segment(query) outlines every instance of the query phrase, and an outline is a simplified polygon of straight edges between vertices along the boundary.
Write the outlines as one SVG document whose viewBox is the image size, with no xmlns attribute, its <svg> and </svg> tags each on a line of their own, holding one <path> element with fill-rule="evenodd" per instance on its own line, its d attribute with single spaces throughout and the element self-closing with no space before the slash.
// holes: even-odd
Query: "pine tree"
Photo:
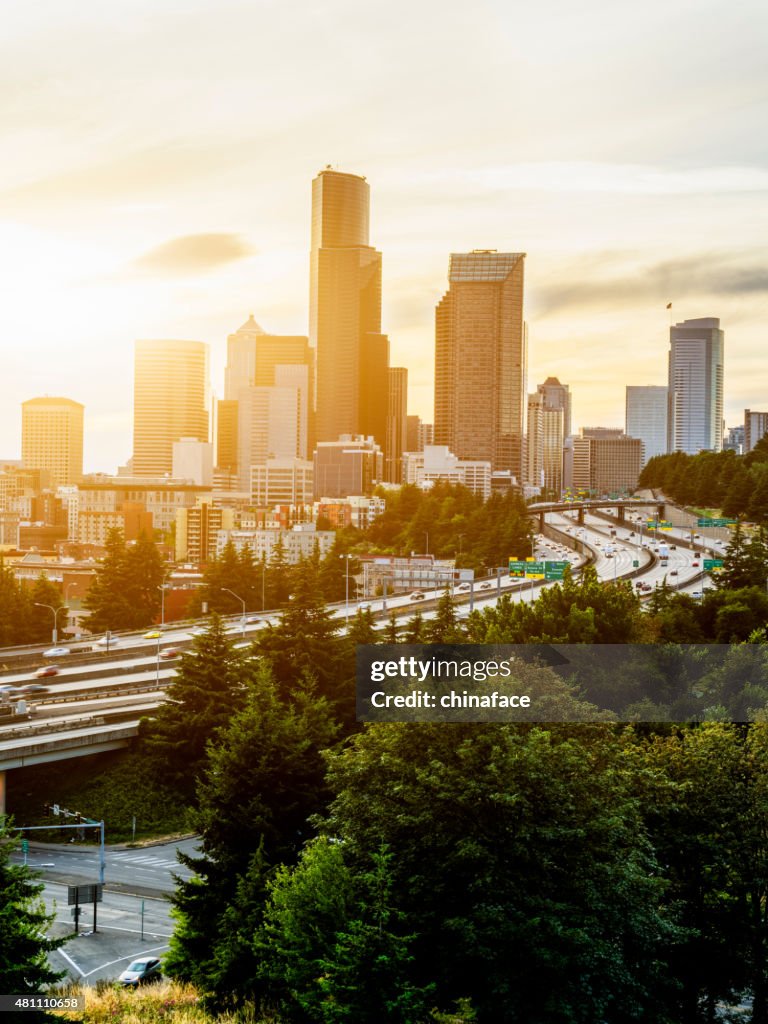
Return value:
<svg viewBox="0 0 768 1024">
<path fill-rule="evenodd" d="M 190 801 L 194 795 L 197 776 L 202 769 L 208 741 L 213 739 L 217 731 L 227 725 L 234 714 L 243 704 L 246 684 L 254 669 L 240 651 L 234 649 L 224 630 L 222 620 L 215 614 L 211 618 L 207 632 L 194 640 L 191 652 L 183 652 L 180 666 L 166 690 L 166 701 L 158 710 L 154 719 L 142 721 L 141 735 L 149 756 L 156 760 L 168 781 Z"/>
<path fill-rule="evenodd" d="M 10 819 L 0 816 L 0 989 L 3 993 L 28 994 L 39 992 L 43 986 L 54 984 L 62 978 L 64 974 L 53 972 L 46 955 L 62 945 L 67 939 L 49 939 L 44 933 L 56 916 L 46 913 L 41 896 L 44 886 L 36 880 L 29 866 L 11 864 L 11 855 L 18 847 L 20 841 L 16 833 L 12 832 Z"/>
</svg>

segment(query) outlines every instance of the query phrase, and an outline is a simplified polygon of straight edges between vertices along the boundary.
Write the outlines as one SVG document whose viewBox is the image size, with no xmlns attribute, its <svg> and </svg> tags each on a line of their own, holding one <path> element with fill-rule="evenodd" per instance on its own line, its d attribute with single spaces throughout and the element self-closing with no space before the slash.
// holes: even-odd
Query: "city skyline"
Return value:
<svg viewBox="0 0 768 1024">
<path fill-rule="evenodd" d="M 252 311 L 266 332 L 296 335 L 308 333 L 310 181 L 325 164 L 366 177 L 375 193 L 369 234 L 384 257 L 382 322 L 390 338 L 392 364 L 409 368 L 409 410 L 432 420 L 433 310 L 443 291 L 449 253 L 482 248 L 527 252 L 526 315 L 529 325 L 529 381 L 556 375 L 572 388 L 574 428 L 588 422 L 622 423 L 625 384 L 664 385 L 669 301 L 676 320 L 717 315 L 728 332 L 725 422 L 738 422 L 744 408 L 764 405 L 759 387 L 768 281 L 763 227 L 768 211 L 768 157 L 763 136 L 766 72 L 759 42 L 768 14 L 752 1 L 727 10 L 712 2 L 649 3 L 641 13 L 592 2 L 576 11 L 554 0 L 527 11 L 489 1 L 479 11 L 451 12 L 428 0 L 417 10 L 395 1 L 386 19 L 334 0 L 328 9 L 295 15 L 268 2 L 247 9 L 232 0 L 163 13 L 141 2 L 104 8 L 86 2 L 78 18 L 45 0 L 32 13 L 14 8 L 4 32 L 3 65 L 10 98 L 0 117 L 10 153 L 0 187 L 0 230 L 6 298 L 0 312 L 4 356 L 0 378 L 0 458 L 19 457 L 19 403 L 37 395 L 66 395 L 86 405 L 86 470 L 112 470 L 131 455 L 131 365 L 134 340 L 145 337 L 198 339 L 210 344 L 214 392 L 222 398 L 226 338 Z M 317 48 L 326 17 L 345 27 Z M 397 28 L 407 13 L 409 33 Z"/>
</svg>

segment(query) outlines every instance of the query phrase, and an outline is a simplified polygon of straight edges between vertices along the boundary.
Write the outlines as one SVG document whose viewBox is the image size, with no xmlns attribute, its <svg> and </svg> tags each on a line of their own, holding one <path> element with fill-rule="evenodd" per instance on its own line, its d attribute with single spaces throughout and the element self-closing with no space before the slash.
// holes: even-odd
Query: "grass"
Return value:
<svg viewBox="0 0 768 1024">
<path fill-rule="evenodd" d="M 105 983 L 98 983 L 94 988 L 74 986 L 60 991 L 56 995 L 85 995 L 85 1011 L 53 1011 L 48 1019 L 76 1022 L 80 1024 L 280 1024 L 279 1018 L 263 1016 L 249 1006 L 235 1014 L 213 1015 L 203 1007 L 198 993 L 191 987 L 168 981 L 163 981 L 136 990 L 124 989 Z"/>
<path fill-rule="evenodd" d="M 132 749 L 68 760 L 64 771 L 48 764 L 15 770 L 9 775 L 8 796 L 8 813 L 14 816 L 17 825 L 62 824 L 65 820 L 47 817 L 44 805 L 54 803 L 97 821 L 104 820 L 106 843 L 128 842 L 132 840 L 132 817 L 136 816 L 136 841 L 147 840 L 192 832 L 189 809 L 183 805 L 176 793 L 164 785 L 156 772 L 138 752 Z M 62 839 L 62 832 L 37 833 L 38 840 L 54 842 Z M 93 842 L 93 835 L 87 832 L 87 841 Z"/>
</svg>

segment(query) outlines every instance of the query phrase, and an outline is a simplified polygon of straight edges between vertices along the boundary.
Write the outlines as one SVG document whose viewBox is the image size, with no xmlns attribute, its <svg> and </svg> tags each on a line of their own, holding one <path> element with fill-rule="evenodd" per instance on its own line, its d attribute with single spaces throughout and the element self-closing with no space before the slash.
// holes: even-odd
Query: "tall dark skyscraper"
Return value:
<svg viewBox="0 0 768 1024">
<path fill-rule="evenodd" d="M 668 392 L 669 403 L 668 426 L 668 451 L 694 454 L 704 450 L 717 452 L 722 450 L 723 430 L 724 342 L 719 318 L 699 318 L 684 321 L 670 327 L 670 342 Z"/>
<path fill-rule="evenodd" d="M 463 459 L 490 461 L 494 471 L 511 470 L 520 483 L 525 478 L 524 446 L 527 366 L 526 327 L 523 316 L 524 253 L 500 253 L 493 250 L 476 250 L 466 254 L 451 254 L 448 289 L 436 309 L 435 402 L 434 444 L 448 446 L 454 454 Z"/>
<path fill-rule="evenodd" d="M 386 442 L 388 394 L 389 341 L 381 332 L 381 254 L 369 244 L 369 185 L 363 177 L 325 168 L 312 182 L 312 222 L 310 268 L 310 343 L 316 350 L 316 411 L 315 434 L 317 441 L 335 441 L 343 434 L 371 436 L 384 448 Z"/>
</svg>

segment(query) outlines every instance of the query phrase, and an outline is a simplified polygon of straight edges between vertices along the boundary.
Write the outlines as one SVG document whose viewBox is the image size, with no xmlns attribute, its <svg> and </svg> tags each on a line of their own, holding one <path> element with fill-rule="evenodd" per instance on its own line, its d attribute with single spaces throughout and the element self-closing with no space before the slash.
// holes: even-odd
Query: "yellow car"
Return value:
<svg viewBox="0 0 768 1024">
<path fill-rule="evenodd" d="M 144 639 L 157 639 L 162 636 L 162 632 L 159 630 L 151 630 L 144 634 Z"/>
</svg>

